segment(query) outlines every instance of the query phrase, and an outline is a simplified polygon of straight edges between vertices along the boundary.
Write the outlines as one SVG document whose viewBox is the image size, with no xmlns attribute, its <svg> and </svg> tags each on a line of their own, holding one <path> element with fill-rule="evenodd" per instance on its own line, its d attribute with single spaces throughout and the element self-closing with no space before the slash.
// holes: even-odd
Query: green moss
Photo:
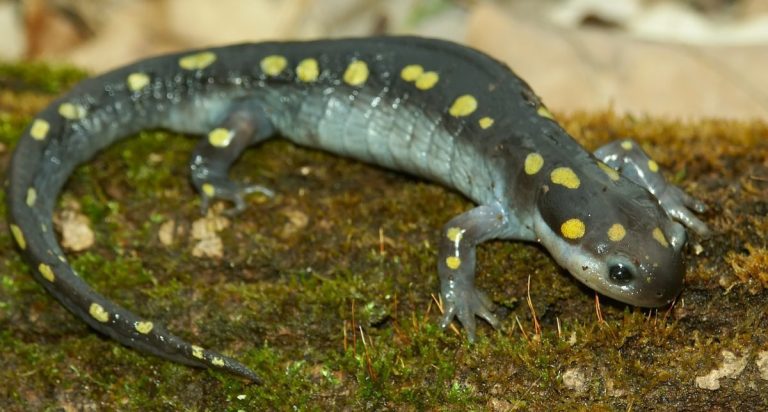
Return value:
<svg viewBox="0 0 768 412">
<path fill-rule="evenodd" d="M 768 153 L 765 124 L 738 124 L 712 121 L 684 124 L 592 113 L 563 118 L 564 125 L 591 149 L 618 136 L 635 136 L 679 184 L 703 199 L 713 210 L 703 216 L 718 234 L 710 240 L 691 239 L 685 292 L 672 310 L 643 310 L 601 300 L 602 323 L 598 320 L 592 294 L 556 265 L 541 247 L 511 242 L 490 242 L 478 250 L 479 283 L 499 306 L 502 329 L 494 331 L 480 321 L 477 344 L 467 344 L 459 328 L 443 332 L 437 326 L 435 255 L 439 227 L 472 204 L 438 186 L 278 141 L 248 152 L 232 172 L 236 178 L 268 185 L 279 194 L 274 199 L 252 196 L 249 208 L 223 231 L 224 259 L 193 258 L 189 230 L 199 215 L 199 202 L 186 177 L 186 162 L 196 141 L 173 133 L 148 131 L 116 145 L 76 171 L 66 187 L 62 207 L 78 206 L 97 234 L 97 244 L 85 252 L 67 254 L 73 265 L 93 287 L 139 314 L 161 322 L 186 340 L 230 354 L 258 371 L 266 384 L 257 386 L 225 374 L 185 367 L 137 353 L 103 338 L 78 321 L 35 284 L 13 246 L 4 221 L 0 233 L 0 393 L 0 410 L 85 409 L 262 410 L 266 409 L 531 410 L 641 410 L 657 404 L 670 409 L 755 409 L 768 405 L 754 359 L 768 340 L 764 314 L 768 296 L 748 275 L 763 262 L 763 246 L 765 222 L 764 182 L 756 178 Z M 7 165 L 13 144 L 39 104 L 80 76 L 77 71 L 40 66 L 0 66 L 0 83 L 18 105 L 0 115 L 0 163 Z M 735 379 L 725 378 L 719 391 L 697 389 L 694 379 L 721 365 L 723 349 L 750 356 L 747 368 Z M 168 247 L 158 241 L 159 226 L 172 219 L 182 230 Z M 285 230 L 297 212 L 309 218 L 306 227 Z M 530 275 L 530 296 L 542 333 L 537 337 L 527 301 Z M 569 387 L 574 371 L 584 378 L 581 388 Z"/>
</svg>

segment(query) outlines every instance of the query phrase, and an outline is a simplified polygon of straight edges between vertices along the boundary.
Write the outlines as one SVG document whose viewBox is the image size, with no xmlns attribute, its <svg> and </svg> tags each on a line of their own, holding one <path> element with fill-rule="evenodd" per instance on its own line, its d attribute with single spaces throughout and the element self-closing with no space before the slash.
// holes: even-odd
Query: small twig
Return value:
<svg viewBox="0 0 768 412">
<path fill-rule="evenodd" d="M 530 309 L 533 322 L 535 335 L 541 337 L 541 328 L 537 318 L 537 314 L 533 305 L 530 293 L 530 285 L 531 277 L 529 274 L 528 278 L 527 289 L 527 301 L 529 309 Z"/>
<path fill-rule="evenodd" d="M 603 317 L 599 299 L 599 295 L 595 292 L 595 308 L 598 321 L 599 324 L 604 324 L 606 323 Z"/>
</svg>

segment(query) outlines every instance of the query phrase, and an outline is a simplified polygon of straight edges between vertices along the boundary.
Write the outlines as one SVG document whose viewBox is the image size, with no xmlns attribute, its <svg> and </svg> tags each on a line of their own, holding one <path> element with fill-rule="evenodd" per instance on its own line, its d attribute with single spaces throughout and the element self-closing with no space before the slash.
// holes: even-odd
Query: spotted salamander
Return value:
<svg viewBox="0 0 768 412">
<path fill-rule="evenodd" d="M 704 236 L 709 230 L 692 212 L 703 212 L 704 204 L 664 181 L 657 164 L 629 139 L 610 144 L 590 154 L 563 130 L 528 85 L 505 65 L 476 50 L 446 41 L 411 37 L 378 37 L 374 38 L 247 44 L 183 52 L 150 58 L 85 81 L 37 115 L 21 137 L 10 165 L 8 195 L 11 234 L 32 268 L 35 279 L 63 305 L 91 327 L 129 347 L 186 365 L 217 368 L 257 381 L 256 373 L 234 359 L 183 341 L 155 322 L 139 317 L 93 290 L 69 265 L 52 228 L 52 214 L 59 192 L 74 168 L 118 140 L 148 128 L 162 128 L 204 136 L 192 153 L 190 167 L 192 185 L 201 194 L 203 210 L 214 198 L 233 202 L 233 212 L 245 209 L 244 195 L 256 191 L 271 194 L 265 187 L 243 185 L 228 179 L 228 170 L 244 149 L 278 134 L 299 145 L 317 148 L 439 182 L 464 194 L 479 206 L 451 219 L 441 230 L 437 268 L 444 305 L 443 328 L 458 318 L 470 339 L 475 339 L 476 316 L 497 327 L 491 300 L 475 286 L 476 245 L 491 239 L 508 239 L 541 243 L 574 277 L 599 293 L 633 305 L 653 308 L 670 303 L 681 290 L 684 272 L 681 250 L 686 240 L 685 226 Z"/>
</svg>

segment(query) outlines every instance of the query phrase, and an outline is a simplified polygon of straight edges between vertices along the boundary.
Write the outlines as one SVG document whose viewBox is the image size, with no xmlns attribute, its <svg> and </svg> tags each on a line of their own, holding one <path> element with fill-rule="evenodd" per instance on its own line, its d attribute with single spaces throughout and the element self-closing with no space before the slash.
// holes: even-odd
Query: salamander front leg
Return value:
<svg viewBox="0 0 768 412">
<path fill-rule="evenodd" d="M 701 236 L 708 236 L 710 231 L 706 224 L 695 216 L 693 212 L 701 213 L 706 210 L 706 205 L 699 200 L 689 195 L 679 188 L 667 182 L 660 172 L 658 164 L 649 157 L 636 142 L 626 139 L 607 144 L 595 151 L 594 155 L 612 168 L 620 172 L 623 176 L 645 188 L 657 198 L 661 206 L 671 218 L 681 223 Z"/>
<path fill-rule="evenodd" d="M 470 342 L 475 340 L 476 321 L 475 316 L 483 318 L 495 328 L 499 324 L 492 312 L 493 304 L 486 294 L 475 287 L 476 246 L 484 241 L 499 237 L 507 223 L 506 215 L 499 205 L 484 205 L 475 208 L 452 219 L 444 227 L 441 233 L 438 263 L 438 271 L 441 283 L 441 292 L 444 304 L 444 315 L 440 323 L 441 327 L 446 328 L 455 317 L 460 321 L 466 331 Z"/>
<path fill-rule="evenodd" d="M 201 210 L 205 214 L 212 199 L 221 199 L 231 201 L 235 206 L 226 213 L 235 214 L 242 212 L 245 208 L 244 196 L 254 192 L 259 192 L 267 196 L 273 196 L 273 192 L 268 188 L 258 185 L 243 185 L 229 179 L 228 172 L 233 163 L 247 147 L 267 139 L 274 133 L 274 128 L 264 112 L 260 103 L 256 101 L 237 102 L 228 115 L 220 125 L 209 132 L 205 138 L 197 146 L 193 154 L 190 164 L 191 177 L 193 184 L 201 196 Z"/>
</svg>

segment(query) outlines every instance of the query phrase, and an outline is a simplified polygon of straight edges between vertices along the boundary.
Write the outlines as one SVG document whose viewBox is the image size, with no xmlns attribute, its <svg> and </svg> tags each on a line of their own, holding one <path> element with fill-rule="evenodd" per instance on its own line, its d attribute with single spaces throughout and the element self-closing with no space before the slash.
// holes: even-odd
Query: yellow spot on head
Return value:
<svg viewBox="0 0 768 412">
<path fill-rule="evenodd" d="M 622 224 L 615 223 L 608 229 L 607 234 L 610 240 L 614 242 L 620 241 L 626 236 L 626 231 Z"/>
<path fill-rule="evenodd" d="M 36 201 L 37 194 L 35 189 L 31 187 L 27 189 L 26 203 L 28 207 L 33 207 Z"/>
<path fill-rule="evenodd" d="M 75 120 L 80 119 L 86 116 L 87 110 L 83 106 L 70 103 L 62 103 L 58 109 L 58 113 L 63 117 L 70 120 Z"/>
<path fill-rule="evenodd" d="M 573 218 L 564 222 L 561 226 L 561 232 L 564 237 L 570 239 L 578 239 L 584 236 L 586 228 L 584 222 L 579 219 Z"/>
<path fill-rule="evenodd" d="M 612 181 L 616 181 L 620 179 L 620 175 L 619 175 L 618 171 L 617 171 L 606 164 L 600 161 L 598 161 L 598 165 L 600 168 Z"/>
<path fill-rule="evenodd" d="M 625 150 L 630 150 L 633 148 L 633 144 L 631 141 L 627 140 L 623 141 L 622 140 L 621 147 Z"/>
<path fill-rule="evenodd" d="M 433 71 L 429 71 L 422 74 L 416 79 L 415 84 L 416 87 L 421 90 L 428 90 L 435 86 L 439 80 L 439 74 Z"/>
<path fill-rule="evenodd" d="M 38 270 L 43 277 L 44 278 L 48 281 L 50 282 L 54 282 L 55 278 L 55 276 L 50 266 L 44 263 L 40 263 L 38 267 Z"/>
<path fill-rule="evenodd" d="M 459 257 L 455 256 L 451 256 L 447 258 L 446 259 L 446 264 L 449 269 L 455 270 L 459 268 L 461 264 L 461 260 Z"/>
<path fill-rule="evenodd" d="M 526 157 L 524 165 L 524 169 L 527 175 L 534 175 L 542 168 L 544 161 L 543 157 L 538 153 L 529 153 Z"/>
<path fill-rule="evenodd" d="M 658 172 L 659 168 L 659 165 L 653 160 L 648 160 L 647 166 L 651 172 Z"/>
<path fill-rule="evenodd" d="M 461 238 L 463 234 L 464 230 L 458 227 L 452 227 L 448 229 L 446 233 L 447 237 L 450 241 L 455 242 L 460 241 Z"/>
<path fill-rule="evenodd" d="M 544 106 L 542 104 L 537 110 L 537 114 L 542 117 L 548 118 L 549 119 L 554 120 L 554 118 L 550 111 Z"/>
<path fill-rule="evenodd" d="M 261 70 L 266 74 L 270 76 L 277 76 L 284 70 L 287 65 L 287 60 L 285 57 L 278 55 L 271 55 L 263 58 L 260 63 Z"/>
<path fill-rule="evenodd" d="M 230 144 L 234 136 L 234 132 L 224 128 L 217 128 L 208 133 L 208 141 L 212 146 L 221 148 L 226 147 Z"/>
<path fill-rule="evenodd" d="M 452 105 L 449 110 L 449 115 L 456 117 L 462 117 L 467 116 L 474 112 L 477 108 L 478 104 L 476 99 L 472 95 L 466 94 L 468 95 L 463 95 L 457 98 Z"/>
<path fill-rule="evenodd" d="M 367 64 L 363 61 L 359 60 L 355 60 L 349 64 L 343 76 L 343 80 L 348 84 L 352 86 L 359 86 L 364 84 L 367 79 L 369 75 L 369 70 Z"/>
<path fill-rule="evenodd" d="M 423 71 L 423 67 L 420 65 L 413 64 L 415 65 L 408 65 L 404 67 L 401 71 L 401 78 L 407 82 L 411 82 L 416 80 L 422 75 Z"/>
<path fill-rule="evenodd" d="M 210 361 L 213 365 L 221 367 L 225 365 L 225 362 L 219 357 L 212 357 L 214 358 Z"/>
<path fill-rule="evenodd" d="M 494 124 L 494 119 L 486 116 L 486 117 L 481 118 L 478 123 L 482 129 L 486 129 L 490 127 Z"/>
<path fill-rule="evenodd" d="M 209 197 L 213 197 L 215 194 L 215 188 L 212 184 L 208 183 L 204 183 L 201 188 L 204 194 Z"/>
<path fill-rule="evenodd" d="M 193 345 L 191 346 L 192 350 L 192 356 L 199 359 L 203 359 L 204 357 L 204 349 L 199 346 Z"/>
<path fill-rule="evenodd" d="M 11 223 L 10 228 L 13 236 L 15 240 L 19 247 L 23 250 L 25 250 L 26 246 L 26 241 L 22 231 L 21 230 L 17 225 Z"/>
<path fill-rule="evenodd" d="M 147 334 L 152 330 L 154 326 L 152 322 L 150 321 L 138 321 L 134 323 L 134 327 L 136 331 L 142 334 Z"/>
<path fill-rule="evenodd" d="M 657 227 L 652 231 L 652 235 L 655 240 L 664 247 L 668 247 L 670 245 L 669 244 L 664 234 L 661 229 Z"/>
<path fill-rule="evenodd" d="M 319 74 L 319 66 L 317 60 L 313 58 L 308 58 L 301 61 L 296 68 L 296 72 L 297 76 L 301 81 L 306 82 L 314 82 L 318 78 Z"/>
<path fill-rule="evenodd" d="M 100 305 L 96 303 L 92 303 L 89 308 L 89 314 L 95 319 L 100 322 L 104 323 L 109 320 L 109 313 Z"/>
<path fill-rule="evenodd" d="M 567 167 L 559 167 L 551 171 L 551 179 L 553 183 L 561 185 L 570 189 L 577 189 L 580 185 L 580 180 L 578 176 L 573 172 L 573 170 Z"/>
<path fill-rule="evenodd" d="M 209 66 L 215 62 L 217 57 L 213 52 L 207 51 L 197 53 L 185 56 L 179 59 L 179 65 L 182 69 L 189 70 L 198 70 L 203 69 Z"/>
<path fill-rule="evenodd" d="M 147 86 L 150 82 L 150 78 L 147 74 L 138 72 L 137 73 L 133 73 L 128 76 L 126 80 L 129 90 L 136 92 L 142 89 Z"/>
<path fill-rule="evenodd" d="M 50 129 L 50 124 L 46 120 L 40 119 L 36 119 L 32 124 L 30 130 L 30 134 L 34 140 L 44 140 L 46 137 Z"/>
</svg>

